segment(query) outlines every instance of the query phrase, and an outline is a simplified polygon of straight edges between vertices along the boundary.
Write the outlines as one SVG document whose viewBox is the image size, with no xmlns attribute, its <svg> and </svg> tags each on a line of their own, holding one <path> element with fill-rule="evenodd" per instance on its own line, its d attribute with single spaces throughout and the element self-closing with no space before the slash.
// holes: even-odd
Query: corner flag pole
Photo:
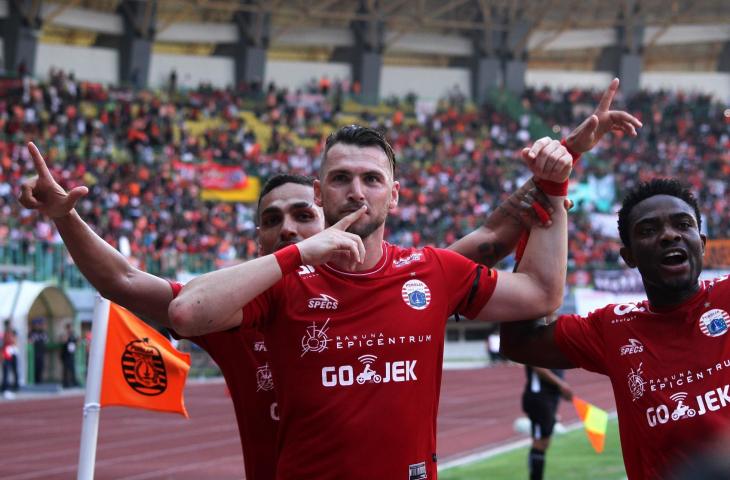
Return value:
<svg viewBox="0 0 730 480">
<path fill-rule="evenodd" d="M 78 469 L 77 480 L 93 480 L 94 474 L 100 407 L 100 396 L 106 344 L 110 302 L 102 297 L 97 292 L 92 328 L 91 344 L 86 384 Z"/>
</svg>

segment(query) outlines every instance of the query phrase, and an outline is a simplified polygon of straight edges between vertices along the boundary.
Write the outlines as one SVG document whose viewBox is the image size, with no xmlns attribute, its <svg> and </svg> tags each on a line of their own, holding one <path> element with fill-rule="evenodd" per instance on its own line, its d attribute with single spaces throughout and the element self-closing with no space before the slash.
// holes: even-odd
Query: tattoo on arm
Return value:
<svg viewBox="0 0 730 480">
<path fill-rule="evenodd" d="M 504 244 L 497 242 L 486 242 L 479 244 L 477 248 L 479 253 L 480 263 L 490 266 L 492 266 L 508 252 L 505 252 L 506 247 Z"/>
</svg>

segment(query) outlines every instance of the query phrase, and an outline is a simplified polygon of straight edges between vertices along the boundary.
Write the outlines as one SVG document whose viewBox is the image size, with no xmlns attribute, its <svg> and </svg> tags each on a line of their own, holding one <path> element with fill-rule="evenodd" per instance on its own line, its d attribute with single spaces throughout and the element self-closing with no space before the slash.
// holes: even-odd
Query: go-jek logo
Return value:
<svg viewBox="0 0 730 480">
<path fill-rule="evenodd" d="M 706 392 L 695 397 L 697 409 L 684 403 L 687 398 L 687 393 L 683 392 L 678 392 L 669 397 L 677 404 L 672 409 L 666 405 L 661 405 L 647 409 L 646 414 L 648 425 L 652 427 L 672 421 L 677 421 L 707 414 L 721 409 L 730 405 L 730 384 Z"/>
<path fill-rule="evenodd" d="M 308 307 L 311 309 L 337 310 L 338 306 L 338 300 L 328 295 L 320 293 L 319 297 L 310 298 L 308 301 Z"/>
<path fill-rule="evenodd" d="M 377 384 L 381 383 L 402 382 L 414 381 L 418 380 L 414 370 L 418 360 L 412 360 L 389 362 L 385 362 L 384 366 L 378 370 L 372 367 L 378 357 L 374 355 L 363 355 L 358 358 L 360 365 L 327 366 L 322 369 L 322 383 L 324 387 L 350 386 L 356 383 L 360 385 L 371 383 Z"/>
</svg>

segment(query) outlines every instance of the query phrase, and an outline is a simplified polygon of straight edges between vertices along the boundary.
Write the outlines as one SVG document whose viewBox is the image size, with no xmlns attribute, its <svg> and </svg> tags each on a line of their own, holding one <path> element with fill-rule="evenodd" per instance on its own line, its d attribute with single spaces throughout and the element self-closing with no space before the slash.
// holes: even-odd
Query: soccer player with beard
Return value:
<svg viewBox="0 0 730 480">
<path fill-rule="evenodd" d="M 167 307 L 173 296 L 167 282 L 132 268 L 119 254 L 91 231 L 72 209 L 76 201 L 85 194 L 85 187 L 78 187 L 67 193 L 54 182 L 37 149 L 31 145 L 30 150 L 40 177 L 24 185 L 21 201 L 26 207 L 40 210 L 53 218 L 72 255 L 86 277 L 109 298 L 149 318 L 161 319 L 168 326 Z M 245 399 L 251 392 L 253 375 L 266 362 L 265 352 L 257 350 L 258 340 L 246 337 L 254 332 L 247 327 L 215 333 L 199 332 L 193 339 L 211 353 L 221 367 L 232 393 L 244 452 L 258 452 L 246 456 L 247 479 L 273 478 L 272 446 L 275 423 L 269 421 L 275 412 L 270 401 L 253 402 Z M 322 229 L 321 211 L 312 202 L 312 189 L 304 183 L 284 176 L 273 179 L 262 191 L 258 211 L 260 254 L 266 254 L 308 237 Z M 530 206 L 542 195 L 534 190 L 534 185 L 528 184 L 513 195 L 488 218 L 486 225 L 457 242 L 451 248 L 489 266 L 510 251 L 522 228 L 536 223 L 537 217 Z M 607 111 L 618 85 L 616 79 L 604 96 L 595 115 L 591 116 L 567 138 L 577 152 L 588 150 L 609 130 L 620 129 L 635 135 L 634 126 L 639 126 L 638 121 L 624 112 Z M 415 367 L 415 362 L 409 365 L 394 362 L 391 376 L 378 375 L 368 363 L 356 381 L 360 384 L 376 382 L 398 382 L 411 373 L 405 367 Z M 419 284 L 413 283 L 406 297 L 414 310 L 430 300 Z M 532 156 L 531 160 L 545 168 L 550 152 L 556 154 L 557 145 L 543 140 L 536 145 L 532 154 L 547 148 L 542 157 Z M 308 304 L 320 308 L 337 308 L 330 295 L 309 298 Z M 417 252 L 394 260 L 394 269 L 423 260 L 422 254 Z M 309 350 L 320 348 L 316 335 L 302 340 L 302 348 Z M 240 313 L 233 313 L 231 319 L 209 331 L 240 323 Z M 256 385 L 257 392 L 270 385 L 267 373 L 256 378 L 266 380 Z M 415 475 L 420 475 L 421 465 L 410 465 Z M 268 425 L 255 421 L 256 417 L 269 420 Z M 473 300 L 471 292 L 476 292 L 476 285 L 471 289 L 467 304 Z M 310 273 L 311 267 L 303 268 L 301 273 Z M 179 291 L 179 285 L 172 284 L 172 290 Z M 442 345 L 442 333 L 435 343 Z M 438 392 L 438 379 L 436 379 L 436 403 Z M 440 378 L 440 354 L 437 374 Z M 529 158 L 530 154 L 527 150 L 522 153 Z M 318 333 L 315 325 L 311 333 Z M 234 349 L 238 355 L 229 355 Z"/>
<path fill-rule="evenodd" d="M 567 216 L 562 204 L 573 157 L 557 140 L 541 139 L 522 155 L 548 194 L 554 209 L 551 228 L 532 230 L 518 273 L 496 273 L 450 251 L 432 248 L 401 248 L 383 241 L 385 218 L 397 206 L 399 185 L 394 176 L 395 160 L 391 147 L 378 131 L 349 125 L 328 137 L 319 179 L 314 182 L 316 204 L 323 206 L 327 230 L 267 256 L 201 276 L 188 283 L 170 304 L 169 317 L 175 330 L 190 336 L 242 326 L 256 326 L 263 331 L 276 384 L 280 418 L 277 479 L 402 478 L 410 480 L 436 478 L 436 426 L 445 322 L 453 312 L 482 321 L 510 321 L 546 315 L 561 305 L 567 254 Z"/>
<path fill-rule="evenodd" d="M 159 278 L 135 268 L 118 252 L 97 235 L 83 221 L 74 208 L 78 199 L 86 193 L 86 187 L 78 187 L 67 193 L 55 182 L 36 147 L 32 144 L 29 148 L 39 177 L 24 183 L 19 201 L 28 208 L 36 209 L 53 219 L 76 264 L 87 279 L 105 297 L 155 322 L 171 328 L 167 313 L 169 304 L 183 285 Z M 246 478 L 250 480 L 273 480 L 275 476 L 276 436 L 278 417 L 274 386 L 263 335 L 254 328 L 242 328 L 235 331 L 226 331 L 186 337 L 207 351 L 220 368 L 232 397 L 244 458 Z M 313 180 L 299 175 L 278 174 L 269 179 L 261 190 L 256 216 L 259 255 L 266 255 L 307 238 L 324 230 L 324 220 L 321 208 L 314 204 Z M 536 202 L 544 209 L 549 209 L 549 200 L 529 181 L 514 193 L 486 219 L 484 226 L 454 244 L 454 251 L 468 252 L 487 266 L 491 266 L 513 249 L 522 231 L 540 223 L 540 219 L 532 205 Z"/>
<path fill-rule="evenodd" d="M 701 232 L 701 217 L 696 198 L 676 180 L 658 179 L 639 185 L 628 193 L 619 212 L 618 229 L 623 245 L 620 252 L 627 266 L 639 269 L 648 299 L 637 303 L 608 305 L 584 316 L 564 315 L 548 326 L 537 322 L 520 322 L 501 325 L 501 352 L 513 361 L 549 368 L 582 368 L 609 376 L 616 400 L 624 462 L 629 479 L 667 479 L 675 465 L 688 461 L 696 449 L 730 426 L 730 314 L 730 282 L 726 276 L 709 281 L 699 281 L 706 238 Z"/>
</svg>

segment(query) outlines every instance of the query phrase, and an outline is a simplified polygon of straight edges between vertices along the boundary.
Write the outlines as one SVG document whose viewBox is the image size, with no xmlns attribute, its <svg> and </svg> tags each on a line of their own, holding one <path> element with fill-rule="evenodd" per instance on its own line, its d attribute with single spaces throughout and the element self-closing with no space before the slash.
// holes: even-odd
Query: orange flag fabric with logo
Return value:
<svg viewBox="0 0 730 480">
<path fill-rule="evenodd" d="M 606 411 L 573 395 L 573 402 L 579 417 L 583 421 L 588 438 L 592 446 L 597 453 L 602 453 L 604 449 L 608 415 Z"/>
<path fill-rule="evenodd" d="M 101 406 L 124 406 L 165 412 L 178 413 L 189 418 L 184 404 L 183 391 L 190 365 L 190 356 L 175 349 L 167 339 L 123 307 L 110 302 L 108 326 L 100 401 Z"/>
</svg>

